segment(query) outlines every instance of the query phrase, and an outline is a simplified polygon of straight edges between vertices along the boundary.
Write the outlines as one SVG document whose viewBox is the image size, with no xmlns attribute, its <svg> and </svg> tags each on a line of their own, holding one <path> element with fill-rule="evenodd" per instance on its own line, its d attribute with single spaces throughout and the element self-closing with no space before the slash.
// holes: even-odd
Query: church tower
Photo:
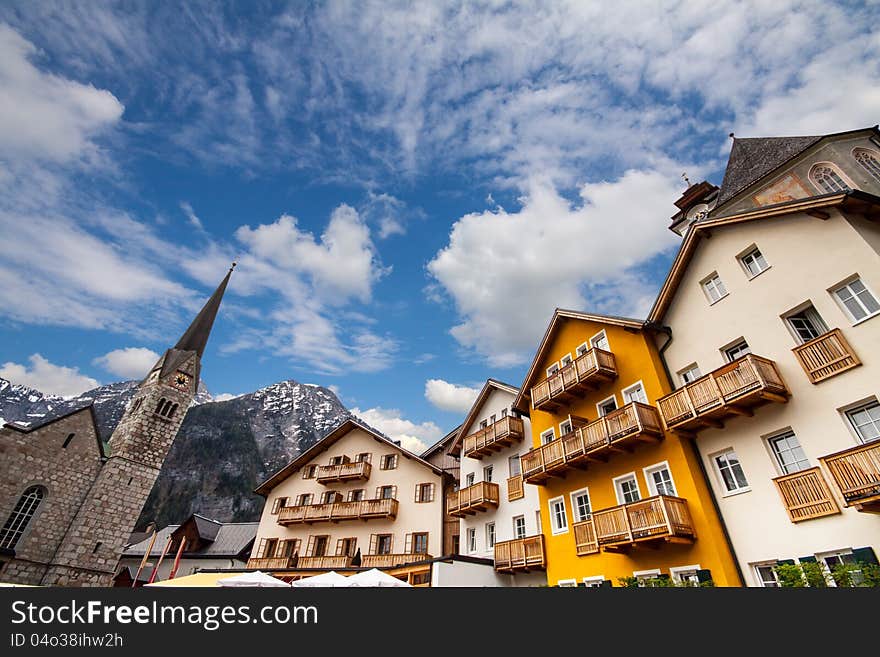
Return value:
<svg viewBox="0 0 880 657">
<path fill-rule="evenodd" d="M 66 534 L 43 578 L 42 585 L 67 586 L 110 586 L 120 555 L 133 529 L 198 388 L 201 358 L 231 274 L 232 267 L 178 342 L 162 356 L 141 383 L 125 414 L 111 436 L 108 457 Z"/>
</svg>

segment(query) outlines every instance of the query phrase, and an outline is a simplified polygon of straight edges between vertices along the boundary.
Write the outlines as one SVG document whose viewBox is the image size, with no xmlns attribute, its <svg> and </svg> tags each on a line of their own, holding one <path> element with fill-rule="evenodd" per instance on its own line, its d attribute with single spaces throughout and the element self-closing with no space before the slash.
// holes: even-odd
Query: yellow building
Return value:
<svg viewBox="0 0 880 657">
<path fill-rule="evenodd" d="M 653 339 L 641 321 L 556 310 L 514 404 L 519 411 L 531 415 L 532 449 L 520 457 L 525 482 L 538 486 L 548 585 L 621 586 L 623 577 L 631 584 L 662 584 L 662 580 L 694 584 L 711 581 L 717 586 L 741 586 L 741 580 L 693 446 L 681 437 L 665 431 L 653 401 L 671 391 Z"/>
</svg>

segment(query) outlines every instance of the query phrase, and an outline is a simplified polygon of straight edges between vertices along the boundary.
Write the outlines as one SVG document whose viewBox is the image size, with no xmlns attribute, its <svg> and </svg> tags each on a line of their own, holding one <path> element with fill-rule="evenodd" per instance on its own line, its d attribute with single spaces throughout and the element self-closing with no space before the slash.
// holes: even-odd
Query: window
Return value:
<svg viewBox="0 0 880 657">
<path fill-rule="evenodd" d="M 605 580 L 604 576 L 594 576 L 590 577 L 583 577 L 583 583 L 586 588 L 600 588 L 605 586 Z"/>
<path fill-rule="evenodd" d="M 479 424 L 480 429 L 484 429 L 488 427 L 488 421 L 484 419 L 485 420 L 481 420 Z"/>
<path fill-rule="evenodd" d="M 312 504 L 313 495 L 310 493 L 303 493 L 298 496 L 296 506 L 304 506 Z"/>
<path fill-rule="evenodd" d="M 649 491 L 651 495 L 668 495 L 673 496 L 677 495 L 676 490 L 667 461 L 659 464 L 644 468 L 645 478 L 647 482 Z"/>
<path fill-rule="evenodd" d="M 634 402 L 649 403 L 641 380 L 640 382 L 626 388 L 622 392 L 623 400 L 625 405 Z"/>
<path fill-rule="evenodd" d="M 548 501 L 550 515 L 552 534 L 555 535 L 568 532 L 568 525 L 564 497 L 558 497 Z"/>
<path fill-rule="evenodd" d="M 557 587 L 577 587 L 577 579 L 560 579 L 557 583 Z"/>
<path fill-rule="evenodd" d="M 588 519 L 591 514 L 591 504 L 588 489 L 586 488 L 571 493 L 571 500 L 573 511 L 573 517 L 575 522 L 579 522 Z"/>
<path fill-rule="evenodd" d="M 432 502 L 434 499 L 434 483 L 421 483 L 416 486 L 415 502 L 422 503 Z"/>
<path fill-rule="evenodd" d="M 540 509 L 535 509 L 535 520 L 537 529 L 537 533 L 543 533 L 543 526 Z"/>
<path fill-rule="evenodd" d="M 859 322 L 880 312 L 880 304 L 859 278 L 855 278 L 850 282 L 840 286 L 833 290 L 833 294 L 841 305 L 852 322 Z"/>
<path fill-rule="evenodd" d="M 258 558 L 271 558 L 275 556 L 279 542 L 277 538 L 263 538 L 260 542 L 257 553 Z"/>
<path fill-rule="evenodd" d="M 809 177 L 812 183 L 823 193 L 843 192 L 851 190 L 849 185 L 845 182 L 841 173 L 832 163 L 817 163 L 811 169 L 809 173 Z"/>
<path fill-rule="evenodd" d="M 410 537 L 410 554 L 428 554 L 428 533 L 413 533 Z"/>
<path fill-rule="evenodd" d="M 519 454 L 514 456 L 510 456 L 508 460 L 509 464 L 509 472 L 510 478 L 521 474 L 521 463 Z"/>
<path fill-rule="evenodd" d="M 734 493 L 750 489 L 741 465 L 735 452 L 731 450 L 715 457 L 714 462 L 724 487 L 728 493 Z"/>
<path fill-rule="evenodd" d="M 467 528 L 467 544 L 468 552 L 473 553 L 477 551 L 476 528 Z"/>
<path fill-rule="evenodd" d="M 740 257 L 740 262 L 749 278 L 753 278 L 769 268 L 769 265 L 759 249 L 755 247 Z"/>
<path fill-rule="evenodd" d="M 802 344 L 819 337 L 828 331 L 828 328 L 814 307 L 810 304 L 802 310 L 786 316 L 785 320 L 797 341 Z"/>
<path fill-rule="evenodd" d="M 377 499 L 396 499 L 396 486 L 390 485 L 382 486 L 377 488 Z"/>
<path fill-rule="evenodd" d="M 827 570 L 826 579 L 832 583 L 836 582 L 833 577 L 834 567 L 846 564 L 857 564 L 859 561 L 852 550 L 844 550 L 833 553 L 825 554 L 819 558 Z M 850 576 L 851 586 L 857 586 L 864 581 L 864 576 L 861 570 L 855 569 L 850 569 Z"/>
<path fill-rule="evenodd" d="M 524 516 L 520 515 L 513 518 L 513 526 L 514 538 L 518 539 L 525 538 L 526 534 L 526 524 Z"/>
<path fill-rule="evenodd" d="M 685 586 L 698 587 L 700 586 L 700 579 L 698 573 L 701 569 L 699 565 L 690 565 L 670 568 L 670 575 L 673 581 L 674 582 Z"/>
<path fill-rule="evenodd" d="M 468 473 L 466 476 L 466 485 L 467 487 L 472 486 L 475 482 L 475 473 Z"/>
<path fill-rule="evenodd" d="M 65 439 L 62 445 L 62 448 L 66 449 L 69 445 L 75 436 L 75 433 L 70 433 Z"/>
<path fill-rule="evenodd" d="M 555 429 L 551 428 L 540 434 L 541 442 L 542 445 L 552 442 L 555 438 Z"/>
<path fill-rule="evenodd" d="M 717 273 L 714 273 L 701 282 L 705 294 L 711 305 L 727 295 L 728 293 L 722 281 Z"/>
<path fill-rule="evenodd" d="M 783 433 L 769 438 L 768 442 L 781 469 L 784 474 L 789 474 L 803 470 L 810 467 L 810 463 L 802 449 L 794 432 L 787 431 Z"/>
<path fill-rule="evenodd" d="M 559 430 L 560 436 L 565 436 L 573 431 L 573 426 L 570 419 L 562 422 L 559 426 Z"/>
<path fill-rule="evenodd" d="M 364 500 L 364 496 L 365 492 L 364 489 L 357 489 L 349 491 L 348 496 L 348 501 L 360 501 Z"/>
<path fill-rule="evenodd" d="M 862 443 L 869 443 L 874 441 L 880 439 L 880 404 L 875 399 L 869 403 L 850 410 L 845 413 L 847 417 Z"/>
<path fill-rule="evenodd" d="M 336 556 L 348 556 L 353 557 L 356 552 L 357 538 L 352 537 L 343 538 L 337 539 L 336 552 Z"/>
<path fill-rule="evenodd" d="M 309 465 L 304 469 L 303 476 L 304 479 L 308 479 L 315 478 L 316 476 L 318 465 Z"/>
<path fill-rule="evenodd" d="M 338 501 L 337 498 L 338 493 L 334 491 L 326 491 L 322 494 L 321 501 L 322 504 L 332 504 Z"/>
<path fill-rule="evenodd" d="M 572 363 L 572 358 L 570 354 L 567 354 L 560 359 L 560 364 L 561 368 L 565 368 L 566 367 Z"/>
<path fill-rule="evenodd" d="M 558 372 L 560 368 L 558 363 L 554 363 L 546 369 L 546 370 L 547 377 L 550 377 L 554 375 Z"/>
<path fill-rule="evenodd" d="M 861 148 L 857 148 L 853 150 L 853 156 L 856 160 L 868 174 L 878 181 L 880 181 L 880 154 L 872 150 Z"/>
<path fill-rule="evenodd" d="M 576 355 L 579 357 L 585 354 L 589 350 L 590 346 L 585 342 L 580 345 L 576 348 Z"/>
<path fill-rule="evenodd" d="M 276 552 L 276 556 L 282 558 L 288 558 L 293 556 L 298 551 L 299 547 L 300 539 L 288 539 L 286 540 L 281 540 L 278 545 Z"/>
<path fill-rule="evenodd" d="M 347 462 L 347 458 L 344 456 L 335 456 L 330 459 L 329 464 L 330 465 L 340 465 L 346 462 Z"/>
<path fill-rule="evenodd" d="M 483 482 L 492 482 L 493 470 L 493 465 L 483 467 Z"/>
<path fill-rule="evenodd" d="M 485 524 L 486 542 L 487 549 L 494 548 L 496 540 L 495 523 L 491 522 Z"/>
<path fill-rule="evenodd" d="M 728 362 L 732 362 L 737 359 L 750 353 L 751 353 L 750 347 L 744 339 L 735 344 L 722 350 Z"/>
<path fill-rule="evenodd" d="M 45 495 L 45 489 L 40 486 L 30 486 L 20 497 L 0 532 L 0 548 L 9 549 L 14 549 L 35 514 Z"/>
<path fill-rule="evenodd" d="M 328 547 L 329 539 L 328 535 L 311 536 L 312 542 L 312 548 L 310 556 L 326 556 Z"/>
<path fill-rule="evenodd" d="M 638 501 L 641 497 L 635 473 L 630 473 L 613 479 L 618 502 L 620 504 L 626 504 Z"/>
<path fill-rule="evenodd" d="M 596 404 L 597 412 L 600 417 L 608 414 L 612 412 L 618 408 L 615 395 L 608 398 Z"/>
<path fill-rule="evenodd" d="M 760 564 L 755 566 L 755 570 L 758 581 L 761 587 L 770 588 L 779 588 L 779 584 L 774 567 L 777 564 L 773 563 L 774 564 Z"/>
<path fill-rule="evenodd" d="M 637 571 L 632 574 L 636 578 L 638 586 L 643 588 L 645 587 L 652 588 L 658 586 L 657 581 L 662 576 L 659 569 L 651 569 L 653 570 Z"/>
<path fill-rule="evenodd" d="M 363 462 L 370 463 L 371 461 L 371 453 L 361 453 L 356 456 L 356 462 Z"/>
<path fill-rule="evenodd" d="M 374 541 L 373 554 L 391 554 L 393 541 L 393 534 L 380 534 L 378 535 L 373 535 Z"/>
<path fill-rule="evenodd" d="M 590 340 L 590 343 L 593 348 L 601 349 L 606 351 L 610 351 L 610 345 L 607 336 L 606 332 L 604 330 L 593 336 Z"/>
<path fill-rule="evenodd" d="M 273 505 L 271 509 L 271 514 L 277 514 L 283 506 L 287 506 L 288 498 L 286 497 L 279 497 L 274 499 Z"/>
<path fill-rule="evenodd" d="M 492 414 L 489 419 L 489 424 L 494 424 L 496 421 L 496 414 Z"/>
<path fill-rule="evenodd" d="M 397 468 L 398 456 L 397 454 L 386 454 L 381 457 L 380 466 L 380 470 L 391 470 Z"/>
<path fill-rule="evenodd" d="M 507 408 L 503 408 L 502 410 L 501 408 L 501 416 L 502 418 L 506 418 L 508 415 L 508 410 Z"/>
<path fill-rule="evenodd" d="M 693 364 L 678 372 L 679 377 L 681 381 L 685 385 L 694 381 L 702 376 L 698 365 Z"/>
</svg>

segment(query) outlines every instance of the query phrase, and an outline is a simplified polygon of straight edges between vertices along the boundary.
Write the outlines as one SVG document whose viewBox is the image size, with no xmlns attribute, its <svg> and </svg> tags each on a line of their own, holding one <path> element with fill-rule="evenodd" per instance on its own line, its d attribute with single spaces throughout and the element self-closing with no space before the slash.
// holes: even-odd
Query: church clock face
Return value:
<svg viewBox="0 0 880 657">
<path fill-rule="evenodd" d="M 173 382 L 174 387 L 183 390 L 187 389 L 189 385 L 190 380 L 187 374 L 178 372 Z"/>
</svg>

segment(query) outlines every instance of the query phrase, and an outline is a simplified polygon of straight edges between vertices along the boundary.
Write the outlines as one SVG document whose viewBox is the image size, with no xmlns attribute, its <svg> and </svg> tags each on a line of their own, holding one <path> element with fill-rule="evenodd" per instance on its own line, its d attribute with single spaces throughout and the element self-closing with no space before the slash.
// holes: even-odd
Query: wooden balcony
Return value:
<svg viewBox="0 0 880 657">
<path fill-rule="evenodd" d="M 523 476 L 526 483 L 541 485 L 552 476 L 563 476 L 569 468 L 585 469 L 590 461 L 606 461 L 613 452 L 632 451 L 635 444 L 642 442 L 656 442 L 663 438 L 663 429 L 658 411 L 655 407 L 639 402 L 631 403 L 542 446 L 532 449 L 521 457 Z"/>
<path fill-rule="evenodd" d="M 398 508 L 398 501 L 394 499 L 372 499 L 357 501 L 282 507 L 279 511 L 277 521 L 279 525 L 310 524 L 320 522 L 338 522 L 346 520 L 364 520 L 386 518 L 396 519 Z"/>
<path fill-rule="evenodd" d="M 464 456 L 477 459 L 481 459 L 487 455 L 503 449 L 524 438 L 524 424 L 522 418 L 507 416 L 480 430 L 464 438 L 462 451 Z"/>
<path fill-rule="evenodd" d="M 590 518 L 573 524 L 573 528 L 576 547 L 576 552 L 578 556 L 583 556 L 598 553 L 600 550 L 593 520 Z"/>
<path fill-rule="evenodd" d="M 289 569 L 293 567 L 293 557 L 264 557 L 262 558 L 250 558 L 247 563 L 247 568 L 250 569 L 268 570 L 275 569 Z"/>
<path fill-rule="evenodd" d="M 339 555 L 337 556 L 299 556 L 296 565 L 297 568 L 309 568 L 333 570 L 338 569 L 351 567 L 351 563 L 352 557 L 345 555 Z"/>
<path fill-rule="evenodd" d="M 371 472 L 371 463 L 364 461 L 352 462 L 334 465 L 325 465 L 318 468 L 316 477 L 318 482 L 322 484 L 327 484 L 369 479 Z"/>
<path fill-rule="evenodd" d="M 808 469 L 778 477 L 773 480 L 780 494 L 791 521 L 794 523 L 840 513 L 840 510 L 827 485 L 818 466 Z"/>
<path fill-rule="evenodd" d="M 670 542 L 685 543 L 693 542 L 696 536 L 686 499 L 664 495 L 660 495 L 638 501 L 594 512 L 592 516 L 596 543 L 606 551 L 626 551 L 638 544 Z"/>
<path fill-rule="evenodd" d="M 554 411 L 577 397 L 582 397 L 587 390 L 596 389 L 602 384 L 617 377 L 615 358 L 611 352 L 596 348 L 592 348 L 568 365 L 531 388 L 530 395 L 533 408 L 537 410 Z"/>
<path fill-rule="evenodd" d="M 515 501 L 524 498 L 524 483 L 522 474 L 520 474 L 512 477 L 508 478 L 507 483 L 508 501 Z"/>
<path fill-rule="evenodd" d="M 863 512 L 880 513 L 880 440 L 820 458 L 831 474 L 847 506 Z"/>
<path fill-rule="evenodd" d="M 424 561 L 432 559 L 431 555 L 424 553 L 399 553 L 395 554 L 362 555 L 362 568 L 387 568 Z"/>
<path fill-rule="evenodd" d="M 861 364 L 861 362 L 839 329 L 835 328 L 820 336 L 793 349 L 793 352 L 812 383 L 816 384 Z"/>
<path fill-rule="evenodd" d="M 447 514 L 459 518 L 485 511 L 491 508 L 497 509 L 499 502 L 499 487 L 497 483 L 487 482 L 479 482 L 458 491 L 451 491 L 447 496 Z"/>
<path fill-rule="evenodd" d="M 659 409 L 667 429 L 688 432 L 695 432 L 709 426 L 719 428 L 723 427 L 723 420 L 738 415 L 752 415 L 754 407 L 770 402 L 788 402 L 789 392 L 774 362 L 750 353 L 657 400 Z"/>
<path fill-rule="evenodd" d="M 545 570 L 547 565 L 544 535 L 537 535 L 528 537 L 496 543 L 494 548 L 495 570 L 502 572 L 527 572 L 531 570 Z"/>
</svg>

